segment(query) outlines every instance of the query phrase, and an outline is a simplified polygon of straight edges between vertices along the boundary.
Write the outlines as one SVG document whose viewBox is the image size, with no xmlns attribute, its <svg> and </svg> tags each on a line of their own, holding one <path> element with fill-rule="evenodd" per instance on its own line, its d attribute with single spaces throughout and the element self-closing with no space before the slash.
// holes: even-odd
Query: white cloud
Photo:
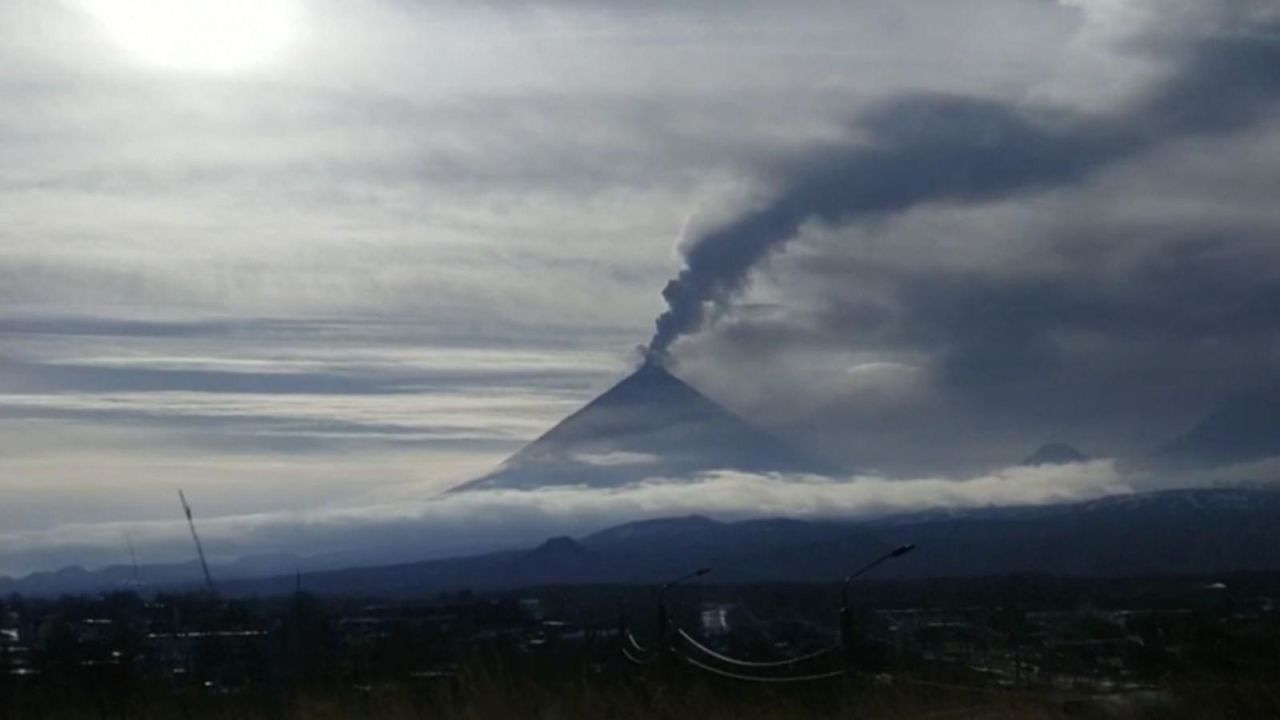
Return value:
<svg viewBox="0 0 1280 720">
<path fill-rule="evenodd" d="M 661 460 L 658 456 L 644 453 L 624 452 L 596 453 L 584 453 L 573 456 L 574 461 L 596 466 L 609 467 L 642 464 L 652 464 Z"/>
<path fill-rule="evenodd" d="M 201 513 L 200 528 L 212 553 L 224 559 L 246 554 L 283 550 L 307 554 L 345 552 L 387 559 L 419 559 L 537 542 L 550 535 L 583 533 L 636 519 L 703 513 L 724 519 L 778 516 L 813 519 L 853 518 L 932 509 L 1060 503 L 1131 492 L 1145 478 L 1120 472 L 1113 462 L 1104 460 L 1062 466 L 1016 467 L 980 477 L 895 479 L 871 476 L 838 479 L 719 473 L 684 481 L 660 478 L 622 488 L 608 490 L 568 487 L 523 491 L 485 490 L 414 499 L 409 485 L 394 502 L 338 505 L 305 510 L 219 515 L 201 509 L 201 493 L 190 493 Z M 0 555 L 0 567 L 12 566 L 15 558 L 37 552 L 45 558 L 85 556 L 87 547 L 112 550 L 126 530 L 150 560 L 185 558 L 182 518 L 175 513 L 164 521 L 80 523 L 2 535 L 0 544 L 9 560 Z"/>
</svg>

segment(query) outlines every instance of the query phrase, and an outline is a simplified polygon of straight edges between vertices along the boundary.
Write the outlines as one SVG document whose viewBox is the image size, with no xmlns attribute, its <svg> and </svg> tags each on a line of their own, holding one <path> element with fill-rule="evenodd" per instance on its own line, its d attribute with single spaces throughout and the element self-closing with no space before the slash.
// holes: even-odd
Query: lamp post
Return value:
<svg viewBox="0 0 1280 720">
<path fill-rule="evenodd" d="M 916 549 L 915 544 L 905 544 L 878 558 L 850 574 L 844 579 L 842 587 L 842 598 L 843 604 L 847 607 L 849 603 L 848 594 L 848 590 L 852 581 L 874 569 L 885 562 L 902 557 Z"/>
<path fill-rule="evenodd" d="M 659 652 L 663 651 L 666 646 L 668 623 L 668 616 L 665 604 L 665 595 L 667 590 L 673 586 L 707 575 L 713 570 L 709 567 L 703 567 L 687 574 L 662 583 L 658 587 L 658 628 Z"/>
<path fill-rule="evenodd" d="M 869 572 L 884 563 L 904 556 L 916 549 L 915 544 L 905 544 L 889 552 L 846 576 L 842 585 L 841 634 L 842 643 L 845 649 L 846 659 L 851 666 L 856 661 L 854 643 L 854 628 L 849 598 L 849 588 L 852 581 Z"/>
<path fill-rule="evenodd" d="M 672 586 L 686 582 L 706 575 L 713 571 L 711 567 L 703 567 L 694 571 L 666 582 L 660 584 L 659 588 L 660 594 Z"/>
</svg>

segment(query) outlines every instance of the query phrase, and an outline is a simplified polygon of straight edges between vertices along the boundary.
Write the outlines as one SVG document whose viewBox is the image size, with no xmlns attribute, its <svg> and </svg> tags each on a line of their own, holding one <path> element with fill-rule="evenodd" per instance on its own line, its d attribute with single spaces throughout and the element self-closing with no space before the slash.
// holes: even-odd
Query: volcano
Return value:
<svg viewBox="0 0 1280 720">
<path fill-rule="evenodd" d="M 788 447 L 785 443 L 749 423 L 708 398 L 655 362 L 650 362 L 512 456 L 494 472 L 454 489 L 531 489 L 550 486 L 580 485 L 604 488 L 621 486 L 651 478 L 683 478 L 718 470 L 770 473 L 829 474 L 832 470 Z"/>
</svg>

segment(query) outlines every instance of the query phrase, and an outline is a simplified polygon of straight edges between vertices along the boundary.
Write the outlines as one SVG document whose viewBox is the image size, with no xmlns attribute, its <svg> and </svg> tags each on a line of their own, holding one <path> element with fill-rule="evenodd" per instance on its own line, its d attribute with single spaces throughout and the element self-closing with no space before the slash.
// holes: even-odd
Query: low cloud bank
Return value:
<svg viewBox="0 0 1280 720">
<path fill-rule="evenodd" d="M 812 520 L 865 518 L 930 510 L 1058 504 L 1176 487 L 1231 486 L 1273 486 L 1280 475 L 1280 457 L 1213 470 L 1180 471 L 1128 466 L 1109 458 L 1056 466 L 1017 466 L 970 478 L 927 477 L 903 479 L 867 475 L 838 479 L 803 476 L 758 475 L 722 472 L 689 479 L 658 478 L 623 488 L 550 487 L 534 490 L 482 490 L 366 505 L 201 518 L 197 507 L 197 520 L 204 544 L 217 563 L 226 563 L 242 557 L 286 553 L 298 556 L 297 567 L 306 570 L 420 560 L 532 545 L 557 535 L 581 536 L 625 522 L 700 513 L 724 521 L 766 517 L 786 517 Z M 179 517 L 165 521 L 63 525 L 49 530 L 0 534 L 0 574 L 16 575 L 73 564 L 93 566 L 128 563 L 125 535 L 136 545 L 143 564 L 192 560 L 193 553 L 185 522 Z"/>
<path fill-rule="evenodd" d="M 902 479 L 872 476 L 833 479 L 815 477 L 716 473 L 689 480 L 657 478 L 632 486 L 608 490 L 577 487 L 546 488 L 530 491 L 498 490 L 450 494 L 427 499 L 369 505 L 197 519 L 208 550 L 222 562 L 247 555 L 285 552 L 309 557 L 307 568 L 424 559 L 535 543 L 553 535 L 580 535 L 621 523 L 649 518 L 699 513 L 725 520 L 772 516 L 812 519 L 864 517 L 932 509 L 1061 503 L 1132 492 L 1149 483 L 1143 475 L 1122 469 L 1109 459 L 1060 466 L 1014 467 L 968 479 L 937 477 Z M 74 563 L 91 565 L 123 563 L 124 535 L 130 535 L 144 563 L 190 560 L 190 540 L 181 517 L 171 521 L 64 525 L 48 530 L 0 535 L 0 569 L 11 574 Z"/>
</svg>

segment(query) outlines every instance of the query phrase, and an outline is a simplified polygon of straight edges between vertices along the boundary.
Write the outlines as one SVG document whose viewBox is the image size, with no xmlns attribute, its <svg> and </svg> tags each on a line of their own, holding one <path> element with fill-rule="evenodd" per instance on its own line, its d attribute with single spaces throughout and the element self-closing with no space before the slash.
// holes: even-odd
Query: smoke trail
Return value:
<svg viewBox="0 0 1280 720">
<path fill-rule="evenodd" d="M 790 171 L 777 172 L 781 189 L 772 201 L 697 237 L 685 247 L 685 267 L 662 291 L 669 308 L 658 319 L 647 355 L 661 361 L 679 337 L 697 332 L 725 310 L 745 287 L 752 269 L 789 244 L 805 222 L 849 223 L 887 215 L 929 202 L 965 203 L 991 200 L 1069 183 L 1163 141 L 1189 135 L 1227 132 L 1254 122 L 1273 106 L 1280 88 L 1280 36 L 1272 26 L 1200 42 L 1181 71 L 1125 114 L 1104 118 L 1076 118 L 1046 110 L 1039 113 L 996 101 L 958 96 L 922 95 L 899 98 L 858 119 L 857 126 L 868 140 L 819 148 L 796 161 Z"/>
</svg>

